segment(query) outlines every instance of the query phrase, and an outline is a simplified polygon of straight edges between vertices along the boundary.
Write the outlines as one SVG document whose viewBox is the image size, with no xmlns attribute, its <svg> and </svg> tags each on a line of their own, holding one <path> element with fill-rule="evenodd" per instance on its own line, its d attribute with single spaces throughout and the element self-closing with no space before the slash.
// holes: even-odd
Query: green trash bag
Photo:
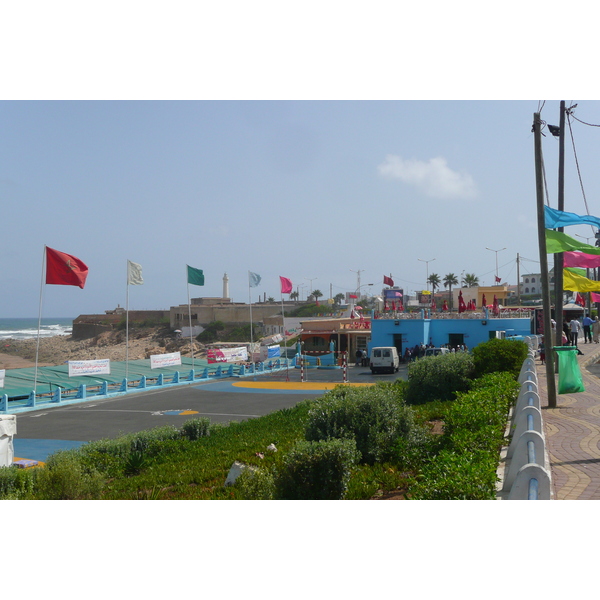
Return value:
<svg viewBox="0 0 600 600">
<path fill-rule="evenodd" d="M 562 346 L 560 347 L 554 347 L 558 357 L 558 369 L 559 373 L 558 390 L 558 394 L 567 394 L 585 391 L 582 376 L 577 359 L 578 349 L 572 346 Z"/>
</svg>

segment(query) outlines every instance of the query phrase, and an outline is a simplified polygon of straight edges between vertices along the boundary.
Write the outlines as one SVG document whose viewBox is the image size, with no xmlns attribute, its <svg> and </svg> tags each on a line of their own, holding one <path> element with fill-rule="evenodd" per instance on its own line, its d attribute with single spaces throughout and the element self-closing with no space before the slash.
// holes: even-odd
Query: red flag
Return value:
<svg viewBox="0 0 600 600">
<path fill-rule="evenodd" d="M 432 310 L 436 310 L 437 306 L 436 307 L 436 302 L 435 297 L 432 297 L 431 304 L 431 308 Z"/>
<path fill-rule="evenodd" d="M 290 279 L 280 276 L 281 286 L 281 293 L 283 294 L 287 294 L 292 292 L 293 286 L 292 282 Z"/>
<path fill-rule="evenodd" d="M 585 307 L 585 301 L 581 293 L 577 292 L 575 303 L 583 307 Z"/>
<path fill-rule="evenodd" d="M 462 295 L 462 291 L 459 291 L 459 295 L 458 299 L 459 303 L 458 312 L 461 313 L 465 311 L 466 309 L 465 303 L 463 298 Z"/>
<path fill-rule="evenodd" d="M 353 294 L 349 294 L 349 298 L 357 299 L 358 297 L 358 296 Z"/>
<path fill-rule="evenodd" d="M 449 310 L 448 305 L 446 300 L 444 300 L 443 304 L 442 311 L 447 311 Z"/>
<path fill-rule="evenodd" d="M 384 285 L 387 285 L 391 287 L 394 286 L 394 282 L 393 281 L 390 277 L 384 276 L 383 277 L 383 281 Z"/>
<path fill-rule="evenodd" d="M 400 312 L 404 312 L 403 302 L 401 300 L 399 301 L 398 310 Z"/>
<path fill-rule="evenodd" d="M 495 281 L 496 283 L 500 283 L 501 282 L 501 278 L 497 276 L 495 276 Z"/>
<path fill-rule="evenodd" d="M 482 296 L 482 308 L 485 308 L 486 306 L 486 297 L 484 293 Z"/>
<path fill-rule="evenodd" d="M 50 248 L 46 246 L 46 284 L 79 286 L 83 290 L 88 273 L 88 267 L 83 261 L 73 256 Z"/>
</svg>

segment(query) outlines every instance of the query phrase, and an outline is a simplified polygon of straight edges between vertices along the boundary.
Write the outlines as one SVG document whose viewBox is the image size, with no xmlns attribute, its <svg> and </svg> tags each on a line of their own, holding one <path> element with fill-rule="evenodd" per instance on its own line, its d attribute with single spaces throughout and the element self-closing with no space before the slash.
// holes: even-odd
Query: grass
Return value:
<svg viewBox="0 0 600 600">
<path fill-rule="evenodd" d="M 94 498 L 102 499 L 244 499 L 242 486 L 225 487 L 224 483 L 231 465 L 236 461 L 259 468 L 265 473 L 274 474 L 284 468 L 284 456 L 306 435 L 309 413 L 322 399 L 310 399 L 262 417 L 228 425 L 192 423 L 180 429 L 164 427 L 88 444 L 73 450 L 63 451 L 49 458 L 46 468 L 15 474 L 12 469 L 0 469 L 0 498 L 41 499 Z M 505 422 L 505 404 L 497 406 L 494 400 L 505 384 L 490 380 L 488 393 L 474 389 L 472 399 L 467 395 L 457 401 L 430 401 L 411 408 L 419 434 L 409 439 L 398 438 L 382 463 L 356 465 L 352 470 L 347 488 L 346 499 L 366 499 L 400 489 L 410 498 L 412 489 L 422 498 L 436 497 L 443 492 L 445 498 L 488 498 L 493 487 L 499 447 Z M 448 430 L 441 435 L 430 433 L 430 422 L 448 423 Z M 423 480 L 431 476 L 435 482 L 433 489 Z M 403 395 L 404 386 L 397 386 L 398 394 Z M 489 411 L 490 418 L 482 417 L 482 411 Z M 273 443 L 278 451 L 266 450 Z M 468 450 L 478 445 L 477 454 Z"/>
</svg>

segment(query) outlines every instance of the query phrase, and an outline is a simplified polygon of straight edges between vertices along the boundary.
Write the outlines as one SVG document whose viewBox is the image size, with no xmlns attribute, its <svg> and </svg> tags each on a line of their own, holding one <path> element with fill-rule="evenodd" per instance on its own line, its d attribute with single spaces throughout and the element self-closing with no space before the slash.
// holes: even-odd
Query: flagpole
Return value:
<svg viewBox="0 0 600 600">
<path fill-rule="evenodd" d="M 192 369 L 194 369 L 194 360 L 193 337 L 192 323 L 191 314 L 191 304 L 189 286 L 189 280 L 187 284 L 188 304 L 189 323 L 190 331 L 190 339 L 191 351 L 192 365 Z"/>
<path fill-rule="evenodd" d="M 43 259 L 42 264 L 42 271 L 40 289 L 38 320 L 37 342 L 36 345 L 35 368 L 34 381 L 34 393 L 35 393 L 37 386 L 38 367 L 39 351 L 40 338 L 41 324 L 41 320 L 43 299 L 44 279 L 44 275 L 46 260 L 46 245 L 44 245 Z"/>
<path fill-rule="evenodd" d="M 251 345 L 252 347 L 253 341 L 253 333 L 252 312 L 252 306 L 251 293 L 250 276 L 250 272 L 248 272 L 248 278 L 249 296 L 250 318 L 250 335 Z"/>
<path fill-rule="evenodd" d="M 129 349 L 129 264 L 127 264 L 127 274 L 126 297 L 126 375 L 125 379 L 128 380 L 128 371 Z"/>
</svg>

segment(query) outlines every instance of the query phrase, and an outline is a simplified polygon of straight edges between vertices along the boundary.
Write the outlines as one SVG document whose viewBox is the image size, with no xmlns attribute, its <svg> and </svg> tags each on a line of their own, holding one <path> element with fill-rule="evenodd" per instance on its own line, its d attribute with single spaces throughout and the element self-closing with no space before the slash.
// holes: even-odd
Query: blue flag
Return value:
<svg viewBox="0 0 600 600">
<path fill-rule="evenodd" d="M 260 284 L 261 278 L 261 276 L 255 273 L 248 271 L 249 277 L 249 286 L 252 287 L 256 287 Z"/>
</svg>

